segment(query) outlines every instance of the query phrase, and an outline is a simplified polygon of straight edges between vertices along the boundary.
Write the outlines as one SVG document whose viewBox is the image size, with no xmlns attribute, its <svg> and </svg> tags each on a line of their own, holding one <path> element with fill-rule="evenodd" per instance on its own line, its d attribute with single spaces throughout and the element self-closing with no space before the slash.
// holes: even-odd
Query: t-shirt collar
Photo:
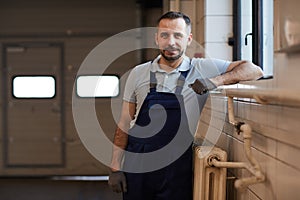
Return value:
<svg viewBox="0 0 300 200">
<path fill-rule="evenodd" d="M 187 71 L 189 70 L 191 66 L 190 65 L 190 58 L 185 55 L 183 55 L 183 59 L 184 58 L 182 62 L 179 67 L 178 67 L 171 72 L 170 73 L 174 72 L 183 71 Z M 165 72 L 165 70 L 161 69 L 159 66 L 158 62 L 161 57 L 161 55 L 158 55 L 152 62 L 151 71 L 154 72 Z"/>
</svg>

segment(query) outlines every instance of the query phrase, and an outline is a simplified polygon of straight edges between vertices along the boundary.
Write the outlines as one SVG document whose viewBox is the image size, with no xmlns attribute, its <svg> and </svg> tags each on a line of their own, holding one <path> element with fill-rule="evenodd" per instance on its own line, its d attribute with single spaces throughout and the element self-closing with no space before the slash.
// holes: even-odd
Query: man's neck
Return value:
<svg viewBox="0 0 300 200">
<path fill-rule="evenodd" d="M 161 57 L 158 63 L 159 63 L 160 68 L 166 71 L 167 72 L 168 72 L 172 71 L 178 67 L 179 67 L 182 62 L 184 58 L 182 57 L 181 57 L 178 59 L 174 61 L 168 61 L 162 57 Z"/>
</svg>

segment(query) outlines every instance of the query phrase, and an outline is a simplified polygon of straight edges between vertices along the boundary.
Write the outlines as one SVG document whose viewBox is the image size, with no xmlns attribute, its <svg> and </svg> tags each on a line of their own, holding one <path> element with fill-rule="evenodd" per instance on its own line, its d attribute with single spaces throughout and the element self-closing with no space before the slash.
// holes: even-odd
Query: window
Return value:
<svg viewBox="0 0 300 200">
<path fill-rule="evenodd" d="M 51 76 L 15 76 L 13 79 L 12 84 L 12 88 L 13 96 L 16 98 L 53 98 L 55 95 L 55 78 Z"/>
<path fill-rule="evenodd" d="M 249 60 L 258 65 L 261 66 L 266 76 L 267 75 L 273 75 L 273 54 L 274 50 L 273 43 L 273 12 L 274 6 L 273 0 L 233 0 L 234 5 L 239 5 L 234 7 L 235 13 L 236 18 L 240 18 L 240 20 L 236 19 L 237 23 L 235 31 L 235 35 L 237 35 L 235 39 L 238 43 L 242 43 L 238 44 L 235 57 L 236 59 Z"/>
<path fill-rule="evenodd" d="M 106 75 L 100 76 L 92 75 L 90 76 L 79 76 L 76 81 L 76 91 L 78 96 L 81 97 L 115 97 L 119 95 L 119 79 L 117 76 L 111 75 Z"/>
<path fill-rule="evenodd" d="M 274 40 L 273 25 L 274 5 L 273 0 L 269 0 L 267 1 L 263 1 L 263 64 L 262 64 L 264 72 L 267 75 L 273 74 L 273 64 L 274 44 Z"/>
</svg>

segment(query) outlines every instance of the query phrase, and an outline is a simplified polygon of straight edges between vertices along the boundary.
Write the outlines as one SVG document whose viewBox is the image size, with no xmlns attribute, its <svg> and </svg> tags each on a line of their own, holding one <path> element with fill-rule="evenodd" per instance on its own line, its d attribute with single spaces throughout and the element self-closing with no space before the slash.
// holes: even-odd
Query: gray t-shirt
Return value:
<svg viewBox="0 0 300 200">
<path fill-rule="evenodd" d="M 185 107 L 189 122 L 192 126 L 189 127 L 195 127 L 197 123 L 202 109 L 204 105 L 208 95 L 199 95 L 194 92 L 188 85 L 193 83 L 197 79 L 214 77 L 225 73 L 230 63 L 229 61 L 221 60 L 217 59 L 199 58 L 193 58 L 191 59 L 185 56 L 182 64 L 171 72 L 167 72 L 163 70 L 159 67 L 158 62 L 161 56 L 159 56 L 152 61 L 147 62 L 137 66 L 133 68 L 128 77 L 125 87 L 124 95 L 123 100 L 129 102 L 137 104 L 136 110 L 136 114 L 134 119 L 136 119 L 142 104 L 147 95 L 149 91 L 150 75 L 150 69 L 152 72 L 156 72 L 157 86 L 157 92 L 170 92 L 174 93 L 175 91 L 177 81 L 180 75 L 180 72 L 190 70 L 186 78 L 185 83 L 183 87 L 182 93 L 184 100 Z M 131 121 L 131 126 L 134 124 L 135 120 Z M 193 132 L 195 128 L 191 128 Z"/>
</svg>

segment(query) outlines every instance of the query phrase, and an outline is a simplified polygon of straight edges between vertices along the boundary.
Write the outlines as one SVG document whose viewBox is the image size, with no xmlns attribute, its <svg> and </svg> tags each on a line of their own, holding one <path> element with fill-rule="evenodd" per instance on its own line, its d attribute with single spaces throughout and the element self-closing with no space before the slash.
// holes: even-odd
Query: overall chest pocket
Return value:
<svg viewBox="0 0 300 200">
<path fill-rule="evenodd" d="M 162 97 L 158 99 L 149 99 L 148 104 L 148 108 L 151 109 L 161 109 L 170 110 L 179 109 L 180 111 L 180 107 L 184 105 L 182 104 L 181 106 L 180 100 L 175 95 L 171 97 L 173 98 Z"/>
</svg>

